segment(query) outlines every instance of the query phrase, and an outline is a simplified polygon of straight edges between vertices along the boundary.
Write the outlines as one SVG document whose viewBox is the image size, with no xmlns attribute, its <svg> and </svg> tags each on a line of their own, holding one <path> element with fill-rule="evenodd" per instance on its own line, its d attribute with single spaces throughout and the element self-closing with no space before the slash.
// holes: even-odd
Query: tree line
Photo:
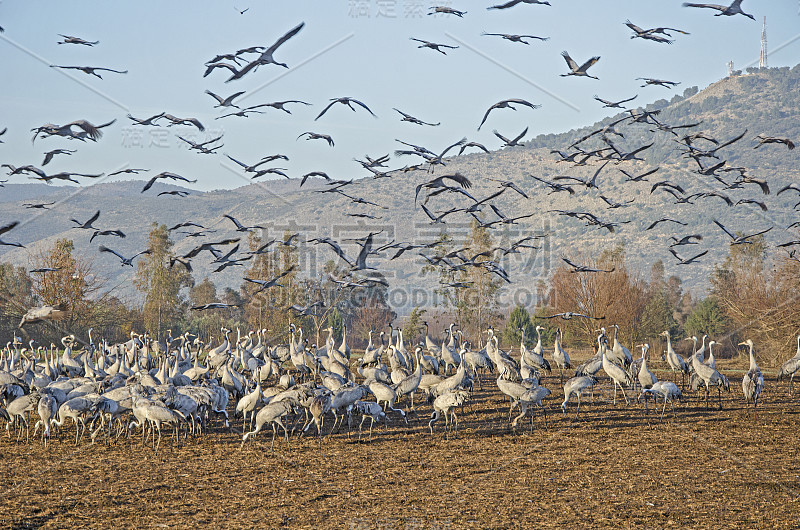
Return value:
<svg viewBox="0 0 800 530">
<path fill-rule="evenodd" d="M 357 289 L 343 288 L 334 281 L 348 272 L 330 260 L 316 277 L 301 277 L 298 270 L 298 248 L 280 243 L 268 252 L 258 251 L 266 243 L 252 232 L 246 241 L 254 256 L 243 276 L 255 280 L 269 280 L 285 272 L 278 287 L 262 290 L 258 284 L 244 281 L 239 289 L 218 289 L 209 277 L 197 281 L 190 270 L 174 260 L 173 244 L 165 225 L 154 224 L 149 236 L 150 252 L 137 262 L 134 284 L 144 300 L 137 303 L 117 297 L 87 258 L 76 255 L 71 240 L 59 239 L 50 247 L 31 256 L 29 269 L 0 262 L 0 338 L 34 340 L 44 347 L 71 333 L 84 340 L 90 328 L 110 341 L 125 341 L 132 333 L 145 331 L 159 341 L 189 331 L 208 344 L 221 341 L 221 329 L 263 330 L 273 342 L 285 342 L 291 324 L 302 330 L 310 344 L 324 344 L 326 328 L 331 327 L 338 342 L 346 331 L 349 344 L 363 348 L 371 331 L 379 332 L 397 320 L 397 312 L 388 304 L 388 287 L 381 282 Z M 682 289 L 680 276 L 666 276 L 663 262 L 655 261 L 648 276 L 627 269 L 624 246 L 608 250 L 597 256 L 571 255 L 576 262 L 613 272 L 574 272 L 566 265 L 558 266 L 541 290 L 541 295 L 533 306 L 502 309 L 498 303 L 506 288 L 505 282 L 482 266 L 438 267 L 429 264 L 422 272 L 436 274 L 440 304 L 432 308 L 415 308 L 402 323 L 407 343 L 423 340 L 425 317 L 439 316 L 440 326 L 430 328 L 433 339 L 442 340 L 441 329 L 453 320 L 475 347 L 483 347 L 488 326 L 494 326 L 504 348 L 517 347 L 524 331 L 526 343 L 537 341 L 536 326 L 543 326 L 542 341 L 549 348 L 556 327 L 562 327 L 566 347 L 594 347 L 598 328 L 619 325 L 619 341 L 629 346 L 649 342 L 652 352 L 661 352 L 665 346 L 659 334 L 668 329 L 677 348 L 687 352 L 692 343 L 680 340 L 687 336 L 708 334 L 720 344 L 715 354 L 721 357 L 736 355 L 736 343 L 751 337 L 759 346 L 766 364 L 774 365 L 791 353 L 800 325 L 800 262 L 789 255 L 767 259 L 764 241 L 759 237 L 750 245 L 731 245 L 727 258 L 713 269 L 708 295 L 698 299 Z M 498 245 L 491 233 L 476 222 L 459 250 L 444 229 L 432 253 L 439 259 L 457 252 L 479 264 Z M 24 332 L 17 329 L 21 316 L 32 306 L 60 304 L 70 309 L 67 321 L 26 325 Z M 564 320 L 547 316 L 571 311 L 593 317 Z M 198 311 L 190 308 L 221 302 L 228 307 Z"/>
</svg>

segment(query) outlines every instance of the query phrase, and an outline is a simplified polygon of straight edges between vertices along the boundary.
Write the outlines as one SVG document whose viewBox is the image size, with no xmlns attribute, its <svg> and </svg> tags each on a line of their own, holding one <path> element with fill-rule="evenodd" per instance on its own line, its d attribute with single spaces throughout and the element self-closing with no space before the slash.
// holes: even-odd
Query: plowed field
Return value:
<svg viewBox="0 0 800 530">
<path fill-rule="evenodd" d="M 508 404 L 488 375 L 460 414 L 458 437 L 443 438 L 443 420 L 434 426 L 434 437 L 428 431 L 429 404 L 423 404 L 408 426 L 393 412 L 387 429 L 376 425 L 371 440 L 358 440 L 358 431 L 327 435 L 333 420 L 326 420 L 323 436 L 291 437 L 291 448 L 279 436 L 270 452 L 271 432 L 262 432 L 240 449 L 241 436 L 214 423 L 213 432 L 176 443 L 166 435 L 158 452 L 134 439 L 91 445 L 85 436 L 76 447 L 72 427 L 55 435 L 46 450 L 38 440 L 21 444 L 3 434 L 0 440 L 0 485 L 4 494 L 0 512 L 1 526 L 18 528 L 137 527 L 385 528 L 662 527 L 742 528 L 797 527 L 799 519 L 800 465 L 797 449 L 798 400 L 789 396 L 786 382 L 776 387 L 771 377 L 755 417 L 741 398 L 741 363 L 730 363 L 731 392 L 723 395 L 723 410 L 707 410 L 694 393 L 672 413 L 668 405 L 663 423 L 652 412 L 645 416 L 643 404 L 610 404 L 611 387 L 607 380 L 596 387 L 593 404 L 588 396 L 576 421 L 574 400 L 566 417 L 558 408 L 563 395 L 556 375 L 542 382 L 554 391 L 547 403 L 547 423 L 537 414 L 532 431 L 527 418 L 514 434 L 508 428 Z"/>
</svg>

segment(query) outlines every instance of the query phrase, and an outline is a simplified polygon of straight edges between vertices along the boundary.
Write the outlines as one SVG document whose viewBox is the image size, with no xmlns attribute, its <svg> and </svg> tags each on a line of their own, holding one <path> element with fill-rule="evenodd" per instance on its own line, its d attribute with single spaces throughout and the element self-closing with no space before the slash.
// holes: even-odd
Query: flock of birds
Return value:
<svg viewBox="0 0 800 530">
<path fill-rule="evenodd" d="M 226 339 L 212 351 L 185 335 L 163 344 L 145 337 L 134 337 L 126 344 L 94 346 L 73 358 L 74 339 L 64 338 L 65 354 L 56 358 L 52 350 L 37 359 L 32 352 L 8 351 L 0 374 L 9 425 L 27 425 L 26 414 L 37 408 L 44 431 L 70 417 L 84 428 L 89 420 L 92 437 L 151 426 L 160 434 L 161 424 L 176 426 L 191 423 L 193 432 L 213 411 L 224 415 L 228 398 L 256 403 L 248 410 L 257 427 L 244 435 L 243 441 L 266 425 L 283 426 L 280 419 L 304 407 L 319 427 L 329 409 L 336 416 L 356 410 L 365 418 L 385 419 L 385 412 L 363 400 L 369 392 L 392 411 L 400 398 L 411 397 L 426 380 L 434 411 L 431 426 L 441 416 L 456 429 L 455 408 L 467 402 L 479 369 L 498 370 L 497 387 L 522 409 L 513 426 L 549 394 L 539 378 L 547 371 L 540 340 L 531 352 L 522 343 L 519 360 L 501 351 L 492 330 L 486 349 L 474 351 L 451 330 L 445 345 L 429 342 L 411 354 L 404 348 L 401 333 L 394 345 L 369 347 L 357 368 L 351 364 L 346 343 L 336 349 L 330 336 L 324 348 L 310 349 L 294 334 L 286 347 L 268 348 L 260 330 L 233 344 Z M 626 208 L 633 200 L 619 201 L 601 192 L 600 177 L 615 167 L 631 183 L 646 183 L 650 190 L 668 195 L 679 205 L 717 198 L 729 206 L 752 205 L 767 211 L 767 203 L 749 196 L 734 201 L 724 192 L 756 185 L 764 196 L 770 193 L 769 183 L 726 161 L 719 151 L 746 138 L 747 130 L 729 139 L 698 130 L 700 123 L 666 123 L 656 110 L 629 109 L 618 119 L 553 152 L 558 161 L 577 167 L 598 164 L 590 178 L 562 174 L 550 180 L 531 175 L 539 192 L 576 194 L 576 188 L 597 194 L 610 211 Z M 226 214 L 219 220 L 237 234 L 196 245 L 189 252 L 171 257 L 168 264 L 192 270 L 194 259 L 207 251 L 215 273 L 247 263 L 256 255 L 299 244 L 325 245 L 347 265 L 347 275 L 330 279 L 347 290 L 386 284 L 374 259 L 392 260 L 416 250 L 423 264 L 455 272 L 479 269 L 509 284 L 513 280 L 500 262 L 505 255 L 535 248 L 536 236 L 528 236 L 471 256 L 468 247 L 432 255 L 436 243 L 380 241 L 381 230 L 348 241 L 319 236 L 304 240 L 302 233 L 268 241 L 256 249 L 241 250 L 242 235 L 265 227 Z M 505 211 L 493 200 L 508 192 L 529 200 L 532 190 L 513 180 L 489 179 L 498 185 L 487 197 L 475 197 L 472 179 L 457 172 L 433 176 L 435 170 L 468 149 L 490 150 L 465 138 L 438 149 L 399 140 L 395 157 L 414 157 L 415 164 L 391 170 L 389 154 L 355 161 L 375 179 L 392 178 L 407 172 L 424 177 L 416 186 L 414 204 L 436 225 L 459 213 L 488 230 L 515 224 L 536 214 Z M 673 137 L 681 157 L 696 164 L 693 177 L 711 191 L 696 192 L 670 179 L 651 181 L 659 166 L 636 175 L 630 168 L 655 141 L 629 148 L 621 146 L 629 125 Z M 634 362 L 614 337 L 611 348 L 602 329 L 594 365 L 565 383 L 565 402 L 592 387 L 601 368 L 614 380 L 615 392 L 646 371 L 646 346 L 638 373 L 629 371 Z M 301 33 L 305 24 L 300 22 L 269 46 L 255 46 L 217 55 L 205 63 L 203 78 L 224 70 L 230 83 L 268 66 L 290 67 L 275 58 L 283 46 Z M 313 177 L 325 185 L 316 192 L 334 194 L 370 210 L 346 215 L 368 219 L 380 219 L 374 212 L 389 209 L 376 198 L 359 196 L 357 180 L 336 180 L 321 170 L 300 176 L 300 186 Z M 116 119 L 97 125 L 82 119 L 60 125 L 49 123 L 34 128 L 32 141 L 56 137 L 72 142 L 97 142 Z M 43 167 L 78 150 L 59 148 L 46 151 L 41 166 L 2 164 L 8 173 L 46 182 L 99 178 L 104 174 L 65 172 L 48 173 Z M 676 358 L 677 368 L 709 393 L 711 387 L 727 387 L 727 379 L 715 370 L 709 343 L 709 361 L 704 361 L 705 337 L 701 347 L 688 361 Z M 226 118 L 245 117 L 272 109 L 292 114 L 290 105 L 312 105 L 302 100 L 285 100 L 240 107 L 236 102 L 244 90 L 225 96 L 206 90 Z M 126 116 L 136 127 L 192 127 L 204 132 L 205 127 L 197 118 L 161 113 L 147 117 Z M 289 178 L 285 168 L 273 165 L 287 156 L 271 153 L 252 163 L 224 154 L 254 179 L 273 174 Z M 100 209 L 87 219 L 71 219 L 75 229 L 91 232 L 90 240 L 127 237 L 121 227 L 102 226 Z M 625 223 L 589 211 L 557 209 L 545 213 L 571 218 L 612 233 Z M 703 241 L 703 234 L 670 234 L 669 249 L 679 266 L 696 263 L 708 250 L 689 257 L 676 249 Z M 632 38 L 667 44 L 680 29 L 661 27 L 644 29 L 626 20 Z M 476 128 L 480 130 L 496 112 L 521 109 L 534 112 L 540 105 L 512 97 L 488 106 Z M 367 104 L 350 96 L 331 98 L 313 121 L 344 107 L 378 118 Z M 63 318 L 69 308 L 47 305 L 28 310 L 18 327 Z M 596 55 L 580 64 L 563 51 L 568 71 L 559 75 L 599 79 L 588 72 L 601 58 Z M 194 238 L 208 237 L 217 229 L 188 219 L 167 229 Z M 751 354 L 750 382 L 742 382 L 746 398 L 755 404 L 764 382 Z M 682 394 L 676 384 L 652 382 L 641 391 L 673 402 Z M 202 142 L 178 137 L 200 155 L 215 155 L 223 145 L 221 136 Z M 749 244 L 773 225 L 741 235 L 715 220 L 732 245 Z M 150 176 L 140 191 L 145 194 L 159 180 L 194 184 L 195 180 L 165 170 Z M 688 3 L 683 6 L 718 10 L 717 16 L 748 15 L 737 0 L 728 6 Z M 97 249 L 128 266 L 151 249 L 126 254 L 100 243 Z M 273 278 L 242 278 L 258 286 L 256 293 L 278 287 L 290 268 Z M 128 71 L 92 66 L 52 65 L 102 78 L 98 71 L 124 74 Z M 524 45 L 547 37 L 497 33 L 484 34 Z M 20 221 L 0 225 L 0 245 L 23 247 L 19 241 L 7 241 Z M 791 139 L 758 134 L 754 148 L 776 143 L 794 149 Z M 614 270 L 587 266 L 565 257 L 564 261 L 574 272 L 605 274 Z M 562 371 L 572 367 L 557 333 L 554 361 Z M 297 137 L 336 147 L 332 135 L 308 130 Z M 420 127 L 439 126 L 394 107 L 401 120 Z M 665 217 L 648 221 L 645 231 L 668 225 L 687 226 L 685 221 Z M 455 47 L 411 37 L 420 47 L 444 54 Z M 430 13 L 462 18 L 468 13 L 445 6 L 431 6 Z M 93 47 L 100 43 L 62 34 L 60 44 Z M 511 139 L 494 130 L 505 148 L 519 146 L 528 129 Z M 433 209 L 430 200 L 442 194 L 456 199 L 444 210 Z M 604 107 L 620 109 L 638 96 L 614 101 L 594 96 Z M 546 1 L 514 0 L 487 9 L 509 9 L 520 4 L 550 4 Z M 292 384 L 281 363 L 292 362 L 303 384 Z M 283 382 L 268 394 L 259 386 L 273 374 Z M 679 82 L 643 77 L 644 84 L 672 88 Z M 449 379 L 435 374 L 434 362 L 455 371 Z M 25 208 L 47 210 L 55 203 L 31 202 Z M 108 175 L 150 172 L 143 168 L 125 168 Z M 796 240 L 780 244 L 794 260 Z M 191 308 L 197 311 L 227 306 L 215 302 Z M 186 190 L 166 190 L 157 195 L 188 196 Z M 800 192 L 800 187 L 791 183 L 776 193 Z M 470 287 L 470 282 L 460 281 L 447 284 L 456 290 Z M 120 420 L 129 410 L 137 420 L 126 425 Z M 592 316 L 566 312 L 552 317 L 576 318 Z M 344 242 L 357 244 L 357 255 L 343 249 Z M 365 384 L 355 385 L 353 369 L 364 378 Z M 668 347 L 667 359 L 673 369 L 674 350 Z M 42 268 L 31 272 L 46 274 L 58 270 Z M 390 367 L 381 362 L 385 353 Z"/>
<path fill-rule="evenodd" d="M 593 393 L 603 371 L 613 385 L 615 406 L 619 389 L 628 404 L 628 388 L 632 388 L 637 402 L 643 399 L 646 416 L 648 398 L 662 402 L 661 421 L 667 405 L 685 399 L 676 375 L 687 376 L 692 390 L 705 389 L 706 410 L 712 388 L 731 390 L 728 378 L 717 370 L 712 348 L 716 343 L 703 336 L 700 349 L 694 336 L 694 353 L 686 360 L 674 351 L 667 331 L 666 361 L 676 381 L 659 380 L 652 370 L 648 344 L 641 345 L 642 355 L 637 359 L 617 341 L 618 325 L 610 337 L 604 327 L 597 331 L 597 355 L 574 367 L 558 327 L 549 355 L 542 346 L 542 327 L 536 326 L 538 338 L 535 347 L 528 349 L 523 328 L 518 354 L 502 350 L 491 326 L 486 332 L 489 340 L 481 350 L 474 349 L 451 324 L 441 344 L 431 339 L 425 322 L 424 342 L 407 350 L 402 329 L 389 328 L 387 345 L 382 331 L 377 345 L 371 341 L 361 356 L 351 355 L 345 328 L 341 343 L 336 345 L 331 327 L 321 349 L 303 339 L 302 329 L 291 327 L 288 344 L 269 346 L 265 329 L 243 334 L 222 328 L 222 342 L 214 348 L 187 333 L 163 342 L 133 332 L 129 341 L 115 344 L 94 340 L 90 329 L 87 346 L 79 352 L 75 335 L 63 337 L 61 354 L 52 343 L 49 348 L 8 343 L 0 355 L 0 417 L 6 420 L 7 435 L 28 441 L 41 430 L 41 443 L 48 444 L 54 426 L 64 431 L 73 424 L 76 445 L 87 431 L 92 443 L 141 434 L 141 444 L 149 438 L 157 450 L 164 426 L 172 430 L 177 441 L 180 429 L 185 435 L 199 436 L 216 428 L 235 433 L 229 413 L 241 418 L 242 445 L 265 428 L 273 429 L 272 447 L 280 428 L 288 446 L 290 433 L 302 436 L 314 425 L 318 436 L 323 433 L 326 418 L 333 418 L 332 435 L 347 424 L 349 438 L 353 419 L 359 421 L 359 441 L 365 421 L 369 419 L 369 438 L 375 421 L 388 424 L 389 415 L 408 426 L 410 418 L 422 419 L 417 410 L 421 400 L 432 407 L 427 428 L 433 436 L 435 423 L 444 417 L 446 434 L 458 435 L 458 411 L 477 394 L 478 399 L 490 399 L 483 387 L 488 371 L 497 374 L 496 389 L 509 400 L 508 426 L 513 431 L 529 412 L 533 429 L 535 411 L 541 411 L 547 427 L 547 399 L 552 393 L 544 384 L 558 367 L 564 398 L 560 406 L 565 416 L 569 402 L 575 397 L 577 419 L 585 392 Z M 750 367 L 742 379 L 742 392 L 754 415 L 765 381 L 755 359 L 753 341 L 747 340 L 739 345 L 749 347 Z M 790 378 L 790 389 L 800 365 L 800 336 L 796 355 L 783 364 L 776 379 Z M 575 373 L 564 382 L 564 371 Z"/>
<path fill-rule="evenodd" d="M 595 192 L 611 211 L 624 210 L 634 199 L 620 201 L 601 191 L 601 177 L 614 166 L 631 183 L 647 183 L 651 193 L 663 193 L 677 204 L 691 205 L 701 200 L 722 199 L 728 206 L 753 205 L 765 211 L 769 206 L 757 197 L 732 198 L 725 192 L 756 184 L 764 195 L 771 193 L 767 181 L 748 175 L 748 168 L 730 165 L 719 151 L 745 137 L 748 131 L 726 140 L 697 130 L 701 123 L 669 124 L 659 119 L 659 111 L 628 110 L 624 116 L 560 149 L 552 150 L 558 161 L 581 167 L 598 164 L 592 176 L 559 175 L 550 180 L 531 175 L 537 188 L 526 190 L 521 182 L 497 179 L 498 188 L 486 197 L 477 197 L 470 193 L 473 180 L 457 172 L 434 177 L 416 185 L 415 201 L 425 191 L 418 208 L 434 224 L 443 224 L 459 213 L 489 229 L 513 225 L 536 214 L 504 211 L 493 201 L 510 189 L 527 199 L 543 185 L 546 192 L 576 194 L 576 187 Z M 654 145 L 654 141 L 627 149 L 618 140 L 625 137 L 627 126 L 647 127 L 674 137 L 680 156 L 696 162 L 695 174 L 708 178 L 702 183 L 707 190 L 694 192 L 682 184 L 668 180 L 651 181 L 659 166 L 636 175 L 624 165 L 642 160 L 642 154 Z M 447 166 L 448 156 L 461 155 L 467 148 L 490 152 L 486 146 L 465 138 L 437 150 L 398 139 L 401 147 L 393 152 L 396 157 L 414 157 L 417 163 L 393 170 L 389 169 L 390 154 L 355 161 L 375 179 L 392 178 L 410 171 L 415 175 L 435 172 L 436 166 Z M 389 262 L 407 251 L 431 249 L 427 244 L 380 240 L 378 231 L 351 242 L 360 245 L 358 256 L 353 258 L 342 249 L 343 242 L 326 237 L 311 238 L 306 243 L 325 244 L 350 266 L 350 275 L 340 280 L 361 288 L 381 279 L 375 273 L 359 278 L 352 273 L 377 270 L 367 260 L 392 252 Z M 266 66 L 290 67 L 276 58 L 283 46 L 298 36 L 306 25 L 301 22 L 268 46 L 253 46 L 217 55 L 205 62 L 204 78 L 222 70 L 228 72 L 226 83 L 241 79 Z M 467 256 L 461 250 L 437 257 L 419 251 L 420 264 L 460 271 L 477 266 L 509 283 L 511 279 L 499 261 L 508 253 L 534 247 L 529 236 L 486 254 Z M 243 265 L 256 254 L 273 250 L 285 242 L 275 240 L 254 252 L 240 251 L 239 237 L 224 237 L 198 246 L 169 262 L 192 270 L 191 260 L 206 249 L 213 258 L 214 272 Z M 370 210 L 346 213 L 352 217 L 371 220 L 383 219 L 377 211 L 389 209 L 376 198 L 359 196 L 357 180 L 337 180 L 322 171 L 313 171 L 299 177 L 301 187 L 310 178 L 321 179 L 325 186 L 317 192 L 330 193 Z M 104 173 L 48 172 L 43 167 L 62 157 L 74 155 L 75 149 L 58 148 L 45 152 L 41 166 L 2 164 L 9 176 L 20 175 L 48 183 L 60 180 L 80 184 L 79 178 L 100 178 Z M 98 141 L 116 119 L 97 125 L 83 119 L 61 125 L 50 123 L 32 129 L 34 139 L 57 137 L 77 142 Z M 290 105 L 312 105 L 302 100 L 285 100 L 240 107 L 236 102 L 246 91 L 239 91 L 227 96 L 204 90 L 225 113 L 216 118 L 243 117 L 272 109 L 291 114 Z M 253 179 L 274 175 L 290 178 L 286 168 L 275 165 L 279 161 L 289 161 L 285 154 L 269 154 L 253 162 L 223 153 Z M 205 131 L 205 126 L 195 117 L 180 117 L 164 112 L 148 117 L 126 116 L 137 127 L 183 126 Z M 611 220 L 596 212 L 556 209 L 545 213 L 567 217 L 613 232 L 631 220 Z M 668 249 L 680 266 L 697 263 L 709 250 L 691 256 L 678 252 L 680 247 L 700 244 L 703 234 L 671 234 Z M 669 45 L 674 34 L 689 35 L 684 30 L 667 27 L 643 28 L 628 20 L 624 23 L 633 33 L 630 37 Z M 76 229 L 91 230 L 90 242 L 97 238 L 124 238 L 127 234 L 119 227 L 99 226 L 100 211 L 86 221 L 73 219 Z M 378 117 L 366 103 L 352 97 L 332 97 L 313 120 L 318 121 L 338 106 Z M 495 112 L 525 108 L 532 111 L 541 106 L 521 98 L 509 98 L 487 107 L 476 129 L 480 130 Z M 207 237 L 227 222 L 221 218 L 216 228 L 188 220 L 169 229 L 187 237 Z M 588 70 L 601 59 L 597 55 L 579 64 L 566 51 L 562 53 L 569 71 L 560 75 L 595 78 Z M 182 135 L 177 137 L 197 154 L 219 154 L 224 134 L 199 143 Z M 130 266 L 137 257 L 148 254 L 149 249 L 139 249 L 128 256 L 110 245 L 98 245 L 98 251 L 118 258 L 122 266 Z M 739 0 L 727 6 L 685 3 L 685 7 L 716 9 L 718 16 L 751 15 L 743 12 Z M 195 180 L 164 170 L 150 177 L 140 191 L 147 192 L 158 180 L 192 184 Z M 754 237 L 773 229 L 772 225 L 744 236 L 715 221 L 734 244 L 750 243 Z M 548 37 L 483 32 L 487 36 L 527 45 L 533 40 L 545 41 Z M 0 226 L 0 245 L 23 247 L 21 242 L 7 240 L 20 221 L 12 221 Z M 61 69 L 75 69 L 98 77 L 101 70 L 123 74 L 128 71 L 93 66 L 51 65 Z M 58 44 L 93 48 L 100 43 L 63 33 Z M 425 121 L 395 107 L 402 121 L 422 127 L 437 127 L 440 122 Z M 778 142 L 793 150 L 794 144 L 790 139 L 758 134 L 756 148 Z M 308 130 L 296 139 L 320 140 L 333 148 L 336 142 L 330 134 Z M 528 129 L 513 137 L 493 131 L 504 147 L 521 146 Z M 463 18 L 468 13 L 448 6 L 431 6 L 428 13 Z M 428 201 L 442 194 L 457 198 L 447 209 L 435 210 Z M 488 10 L 505 10 L 521 4 L 550 5 L 540 1 L 515 1 L 489 6 Z M 604 107 L 620 109 L 638 96 L 614 101 L 594 96 Z M 411 37 L 421 47 L 440 52 L 456 48 Z M 686 227 L 683 220 L 664 217 L 647 223 L 650 231 L 663 223 Z M 678 82 L 641 77 L 645 85 L 672 87 Z M 248 226 L 227 215 L 238 233 L 261 228 L 258 224 Z M 150 170 L 126 167 L 108 175 L 135 175 Z M 189 190 L 163 190 L 157 196 L 188 197 Z M 26 202 L 25 208 L 47 210 L 55 202 Z M 794 259 L 797 240 L 779 244 Z M 783 187 L 777 194 L 800 191 L 796 184 Z M 304 243 L 300 234 L 296 236 L 295 244 Z M 601 271 L 580 265 L 575 269 Z"/>
</svg>

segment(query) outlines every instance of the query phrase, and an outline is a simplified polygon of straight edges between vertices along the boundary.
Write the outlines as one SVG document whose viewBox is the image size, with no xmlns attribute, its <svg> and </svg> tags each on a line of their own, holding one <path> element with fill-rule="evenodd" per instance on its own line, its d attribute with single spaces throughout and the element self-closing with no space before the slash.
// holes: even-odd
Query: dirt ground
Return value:
<svg viewBox="0 0 800 530">
<path fill-rule="evenodd" d="M 434 437 L 428 431 L 429 404 L 419 406 L 420 418 L 407 426 L 393 413 L 388 429 L 376 426 L 371 441 L 341 434 L 292 438 L 290 449 L 280 437 L 270 452 L 271 433 L 261 433 L 240 449 L 241 435 L 221 430 L 176 444 L 166 437 L 158 453 L 134 439 L 91 446 L 85 438 L 75 447 L 72 428 L 56 434 L 47 450 L 39 442 L 19 443 L 0 436 L 0 526 L 13 528 L 144 527 L 378 528 L 387 529 L 424 528 L 620 527 L 784 528 L 798 527 L 800 472 L 797 447 L 798 398 L 789 397 L 787 384 L 769 379 L 755 418 L 745 409 L 741 391 L 741 361 L 730 361 L 721 367 L 731 380 L 732 392 L 723 395 L 723 410 L 708 410 L 692 395 L 671 414 L 669 405 L 662 424 L 655 414 L 645 415 L 642 404 L 610 404 L 611 387 L 607 380 L 596 388 L 594 405 L 587 398 L 576 421 L 573 401 L 566 417 L 559 409 L 563 396 L 556 373 L 542 383 L 554 391 L 547 403 L 547 424 L 537 415 L 532 432 L 528 418 L 515 434 L 508 429 L 508 405 L 488 375 L 460 416 L 458 438 L 443 438 L 443 421 L 434 425 Z M 657 370 L 660 379 L 670 375 Z"/>
</svg>

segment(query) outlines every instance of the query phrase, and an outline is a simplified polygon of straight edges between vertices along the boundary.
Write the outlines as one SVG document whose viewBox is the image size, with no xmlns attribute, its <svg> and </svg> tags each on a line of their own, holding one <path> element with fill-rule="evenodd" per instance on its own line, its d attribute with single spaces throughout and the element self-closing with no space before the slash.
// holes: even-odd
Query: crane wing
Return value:
<svg viewBox="0 0 800 530">
<path fill-rule="evenodd" d="M 567 51 L 562 51 L 561 55 L 563 56 L 569 67 L 573 72 L 578 70 L 578 66 L 576 62 L 570 57 Z"/>
<path fill-rule="evenodd" d="M 736 239 L 736 236 L 732 233 L 719 222 L 715 219 L 712 221 L 719 227 L 728 235 L 733 239 Z"/>
<path fill-rule="evenodd" d="M 276 41 L 273 45 L 263 52 L 263 54 L 268 56 L 271 55 L 283 44 L 298 33 L 304 26 L 304 21 L 297 25 L 297 26 L 290 30 Z"/>
<path fill-rule="evenodd" d="M 2 235 L 8 232 L 14 228 L 19 224 L 19 221 L 14 221 L 10 223 L 1 227 L 0 228 L 0 235 Z"/>
<path fill-rule="evenodd" d="M 600 60 L 600 56 L 595 56 L 587 60 L 583 65 L 582 64 L 578 70 L 584 72 L 590 67 Z"/>
</svg>

